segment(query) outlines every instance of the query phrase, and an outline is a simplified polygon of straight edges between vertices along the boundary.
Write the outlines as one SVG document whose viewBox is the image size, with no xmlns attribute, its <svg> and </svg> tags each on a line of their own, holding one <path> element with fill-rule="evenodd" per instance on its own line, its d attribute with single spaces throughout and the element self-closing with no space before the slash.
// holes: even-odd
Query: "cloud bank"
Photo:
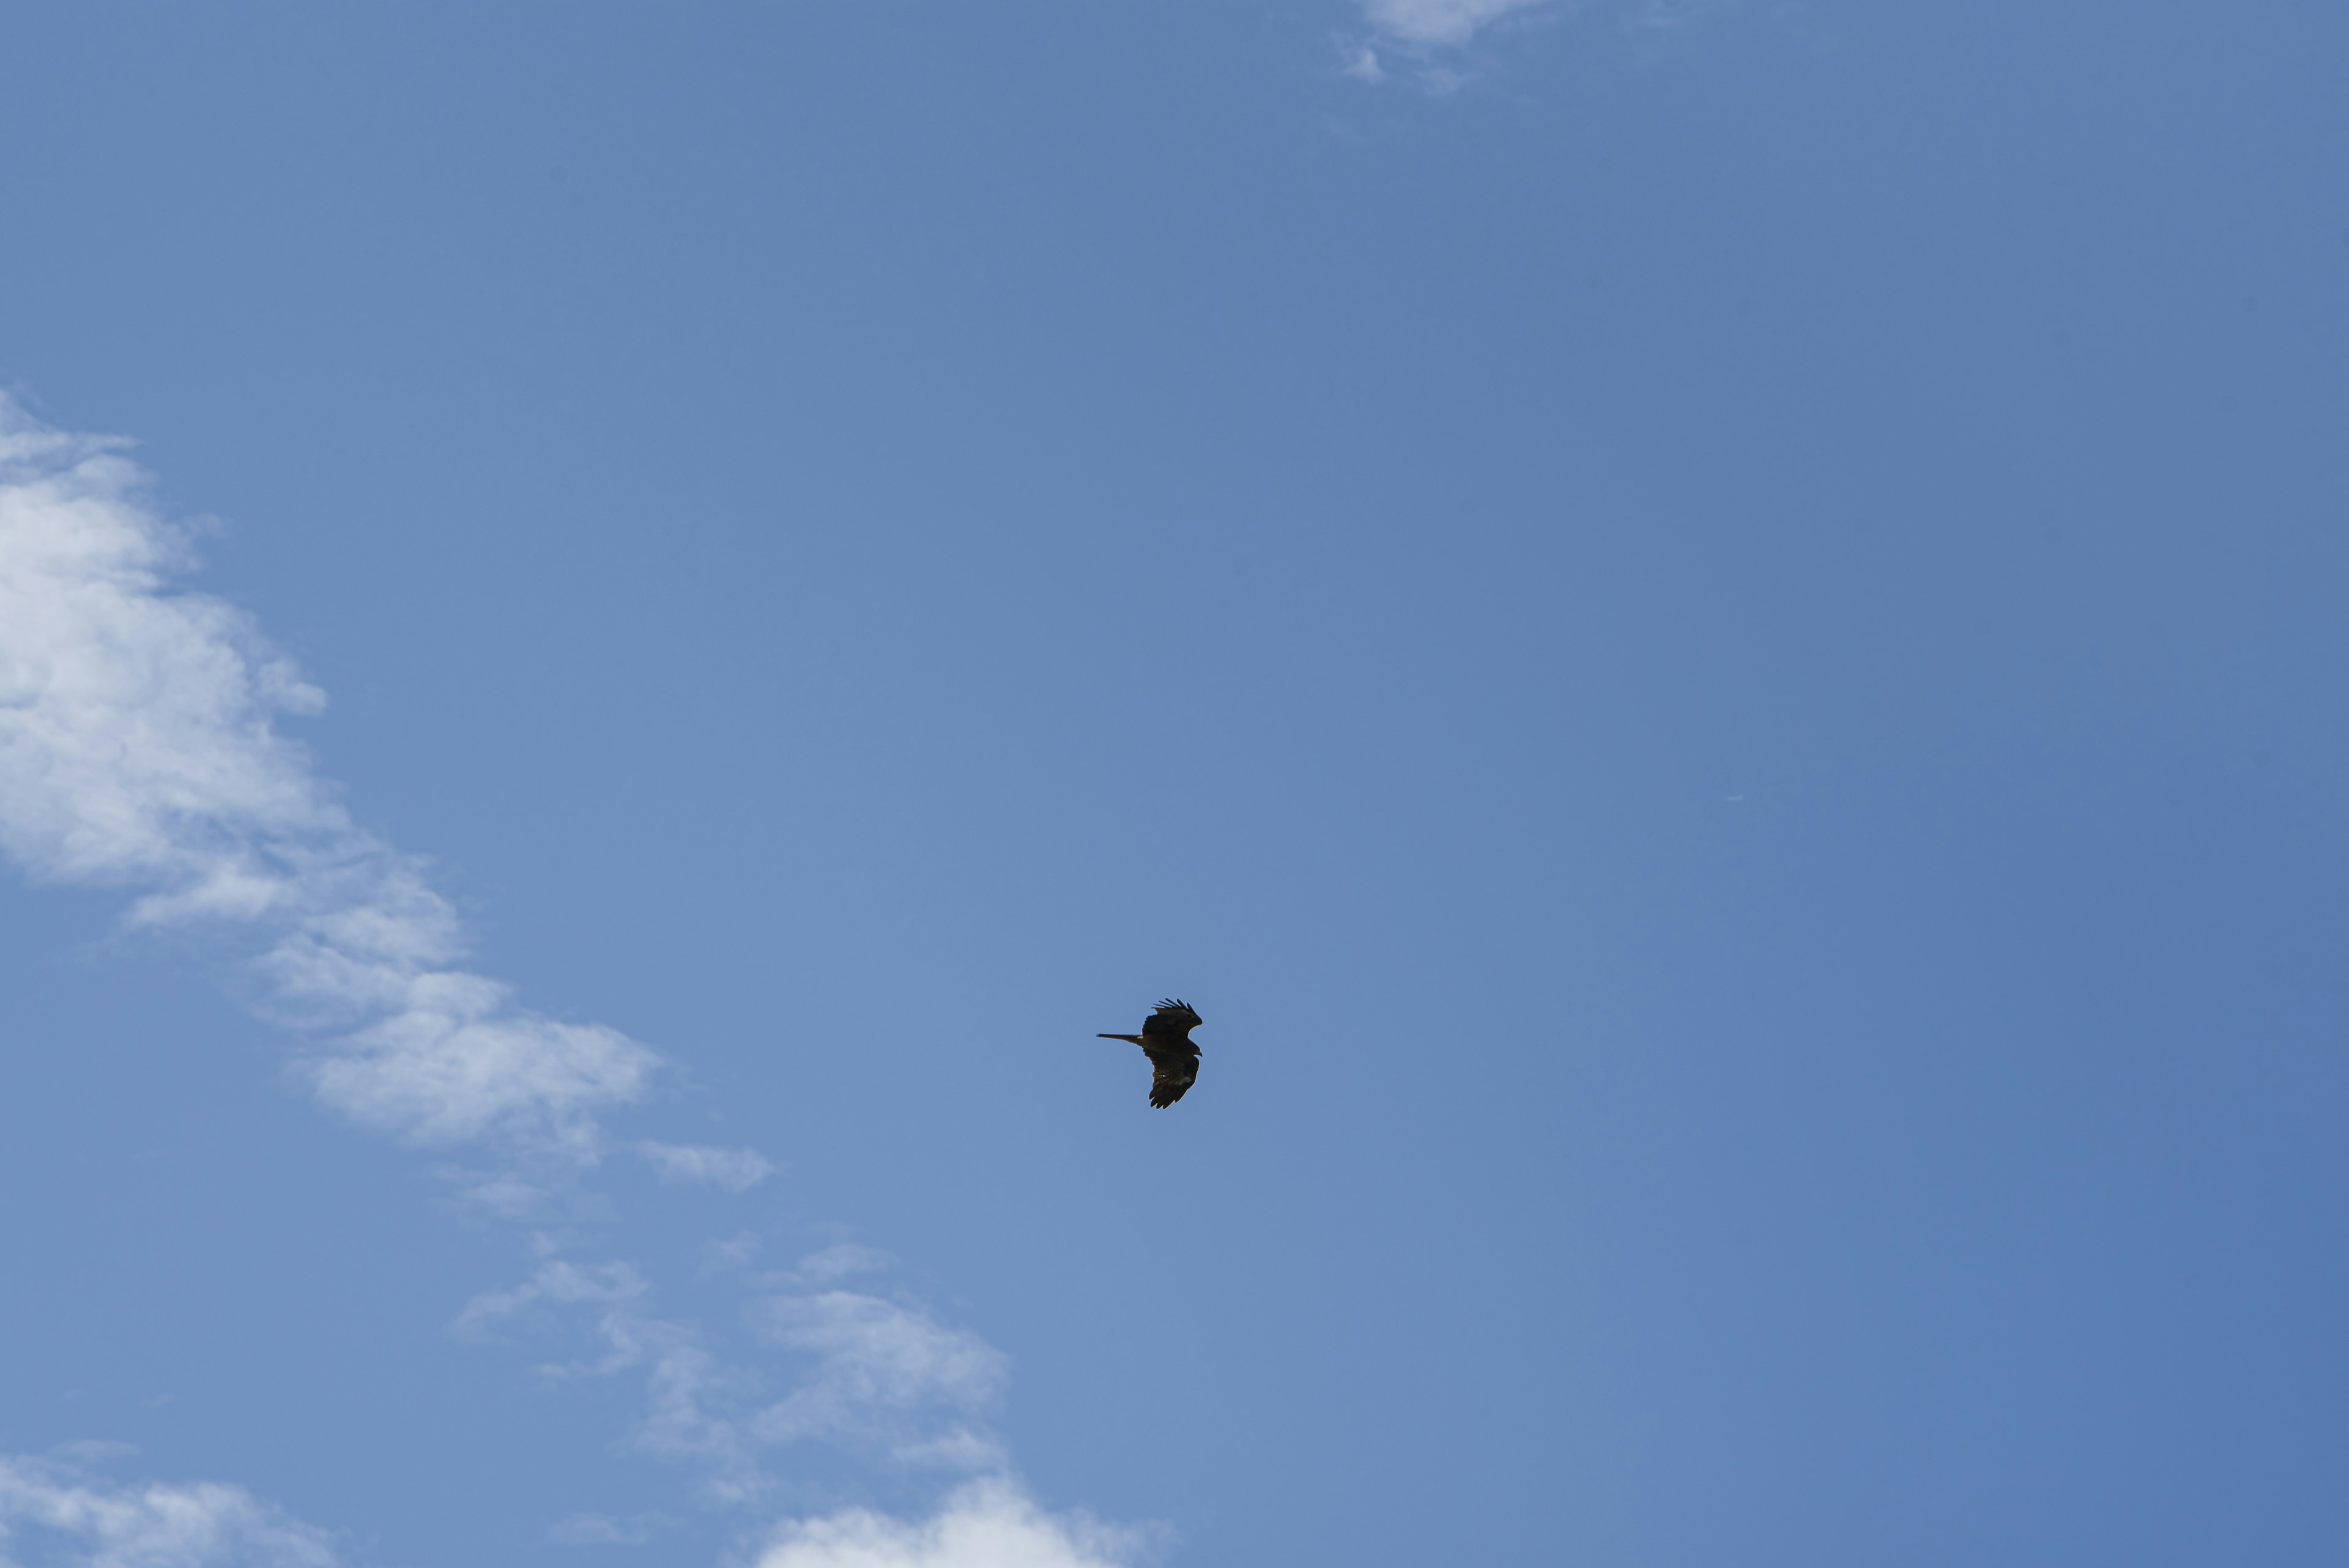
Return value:
<svg viewBox="0 0 2349 1568">
<path fill-rule="evenodd" d="M 76 1568 L 334 1568 L 338 1561 L 325 1532 L 296 1521 L 238 1487 L 216 1482 L 116 1484 L 55 1459 L 0 1456 L 0 1563 L 74 1564 Z"/>
<path fill-rule="evenodd" d="M 519 1005 L 504 984 L 464 968 L 461 923 L 415 858 L 357 826 L 305 748 L 276 727 L 325 703 L 241 609 L 177 585 L 195 563 L 185 534 L 155 514 L 120 441 L 54 431 L 0 394 L 0 850 L 38 881 L 128 891 L 131 928 L 195 929 L 233 938 L 256 1012 L 302 1035 L 300 1068 L 322 1103 L 354 1121 L 420 1145 L 488 1144 L 497 1169 L 473 1175 L 470 1198 L 516 1219 L 540 1208 L 547 1170 L 572 1183 L 605 1152 L 604 1113 L 644 1097 L 661 1059 L 618 1031 L 555 1020 Z M 647 1391 L 636 1447 L 700 1469 L 706 1501 L 755 1507 L 776 1490 L 763 1459 L 790 1445 L 818 1440 L 882 1462 L 970 1477 L 931 1518 L 908 1521 L 858 1510 L 787 1524 L 756 1540 L 761 1568 L 1112 1568 L 1141 1550 L 1144 1537 L 1040 1510 L 1012 1477 L 1008 1454 L 984 1420 L 1008 1381 L 1008 1360 L 978 1336 L 939 1323 L 916 1302 L 842 1284 L 887 1267 L 886 1255 L 843 1242 L 776 1273 L 745 1275 L 741 1324 L 761 1356 L 722 1355 L 722 1335 L 656 1307 L 656 1284 L 629 1262 L 576 1262 L 577 1231 L 536 1232 L 529 1278 L 475 1298 L 450 1326 L 476 1339 L 568 1321 L 596 1347 L 587 1358 L 541 1366 L 550 1381 L 639 1373 Z M 107 1568 L 334 1568 L 330 1539 L 231 1485 L 112 1484 L 54 1459 L 0 1458 L 0 1568 L 53 1563 Z M 629 1146 L 666 1182 L 746 1192 L 775 1169 L 755 1150 L 639 1140 Z M 579 1514 L 554 1527 L 556 1539 L 585 1542 L 647 1540 L 664 1520 Z M 718 1254 L 746 1267 L 757 1246 L 747 1234 Z M 771 1376 L 776 1355 L 799 1364 L 795 1384 Z"/>
<path fill-rule="evenodd" d="M 316 712 L 325 703 L 240 609 L 172 587 L 194 563 L 186 537 L 143 503 L 144 472 L 120 454 L 121 441 L 58 432 L 0 395 L 0 848 L 38 880 L 134 890 L 131 925 L 231 927 L 253 933 L 258 1011 L 318 1042 L 304 1068 L 321 1100 L 360 1123 L 430 1145 L 494 1137 L 518 1147 L 593 1155 L 596 1110 L 638 1098 L 659 1062 L 651 1050 L 605 1026 L 564 1023 L 517 1005 L 506 985 L 458 967 L 465 948 L 458 918 L 413 859 L 357 826 L 302 747 L 275 730 L 281 715 Z"/>
</svg>

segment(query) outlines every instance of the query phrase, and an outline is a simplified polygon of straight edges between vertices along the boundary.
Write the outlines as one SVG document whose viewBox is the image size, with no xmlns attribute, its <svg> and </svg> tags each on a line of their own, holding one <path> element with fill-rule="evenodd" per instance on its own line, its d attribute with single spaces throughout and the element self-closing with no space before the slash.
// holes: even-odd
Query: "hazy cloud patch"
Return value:
<svg viewBox="0 0 2349 1568">
<path fill-rule="evenodd" d="M 753 1306 L 753 1322 L 771 1342 L 818 1357 L 812 1372 L 792 1395 L 758 1413 L 754 1429 L 765 1442 L 786 1442 L 810 1438 L 880 1443 L 902 1462 L 981 1468 L 1003 1463 L 999 1443 L 968 1422 L 996 1399 L 1008 1379 L 1009 1359 L 974 1334 L 941 1325 L 922 1310 L 879 1297 L 843 1290 L 809 1295 L 771 1297 Z"/>
</svg>

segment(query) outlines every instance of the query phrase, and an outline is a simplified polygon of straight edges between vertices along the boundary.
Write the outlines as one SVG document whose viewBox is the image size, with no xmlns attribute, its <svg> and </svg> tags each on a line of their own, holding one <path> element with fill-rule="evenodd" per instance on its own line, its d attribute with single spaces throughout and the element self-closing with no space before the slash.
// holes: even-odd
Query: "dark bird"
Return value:
<svg viewBox="0 0 2349 1568">
<path fill-rule="evenodd" d="M 1140 1046 L 1152 1063 L 1154 1075 L 1149 1104 L 1160 1109 L 1173 1106 L 1192 1086 L 1197 1075 L 1201 1049 L 1189 1039 L 1189 1031 L 1202 1023 L 1200 1016 L 1186 1003 L 1179 1000 L 1163 1001 L 1145 1021 L 1141 1034 L 1101 1034 L 1097 1037 L 1130 1042 Z"/>
</svg>

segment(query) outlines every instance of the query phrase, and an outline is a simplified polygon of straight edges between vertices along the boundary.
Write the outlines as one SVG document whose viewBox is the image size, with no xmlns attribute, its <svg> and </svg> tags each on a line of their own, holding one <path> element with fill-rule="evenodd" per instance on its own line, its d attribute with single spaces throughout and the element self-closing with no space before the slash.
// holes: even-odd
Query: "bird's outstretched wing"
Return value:
<svg viewBox="0 0 2349 1568">
<path fill-rule="evenodd" d="M 1143 1033 L 1150 1045 L 1167 1044 L 1195 1050 L 1187 1038 L 1189 1030 L 1201 1024 L 1204 1021 L 1188 1004 L 1178 1000 L 1163 1001 L 1143 1023 Z"/>
<path fill-rule="evenodd" d="M 1196 1080 L 1199 1060 L 1195 1053 L 1155 1050 L 1144 1045 L 1154 1068 L 1154 1075 L 1149 1099 L 1154 1108 L 1166 1108 L 1178 1101 Z"/>
</svg>

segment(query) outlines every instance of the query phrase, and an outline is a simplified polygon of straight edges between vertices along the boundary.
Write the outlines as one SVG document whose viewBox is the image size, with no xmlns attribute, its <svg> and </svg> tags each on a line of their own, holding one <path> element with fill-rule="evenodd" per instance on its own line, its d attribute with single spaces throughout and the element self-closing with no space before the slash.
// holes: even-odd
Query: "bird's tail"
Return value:
<svg viewBox="0 0 2349 1568">
<path fill-rule="evenodd" d="M 1123 1034 L 1100 1033 L 1097 1037 L 1123 1041 L 1140 1045 L 1144 1044 L 1143 1036 L 1133 1034 Z"/>
</svg>

